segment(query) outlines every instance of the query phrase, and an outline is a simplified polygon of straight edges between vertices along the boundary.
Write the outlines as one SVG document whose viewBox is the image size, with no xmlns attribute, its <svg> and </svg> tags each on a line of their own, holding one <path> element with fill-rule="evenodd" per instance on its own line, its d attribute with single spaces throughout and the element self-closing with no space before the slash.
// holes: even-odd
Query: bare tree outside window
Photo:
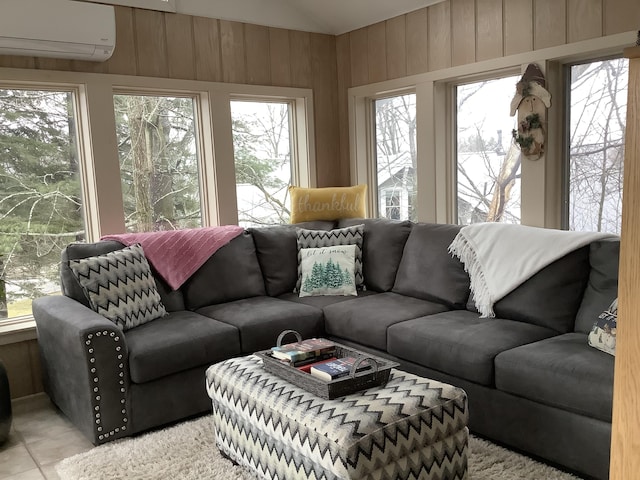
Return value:
<svg viewBox="0 0 640 480">
<path fill-rule="evenodd" d="M 0 318 L 15 317 L 31 314 L 31 300 L 40 296 L 59 293 L 58 272 L 61 250 L 70 242 L 85 239 L 79 171 L 74 95 L 70 92 L 11 89 L 0 89 Z"/>
<path fill-rule="evenodd" d="M 288 188 L 292 182 L 290 104 L 278 102 L 232 101 L 231 105 L 238 211 L 238 225 L 245 227 L 255 227 L 278 224 L 290 223 L 290 212 Z"/>
<path fill-rule="evenodd" d="M 568 185 L 569 189 L 568 226 L 570 230 L 596 231 L 620 234 L 622 210 L 622 196 L 625 124 L 628 81 L 628 60 L 621 58 L 571 66 L 570 89 L 570 128 Z"/>
<path fill-rule="evenodd" d="M 193 99 L 145 95 L 114 95 L 114 104 L 126 229 L 135 232 L 143 232 L 202 226 L 194 103 Z"/>
<path fill-rule="evenodd" d="M 457 211 L 458 223 L 464 225 L 480 222 L 520 223 L 520 168 L 521 164 L 520 151 L 512 140 L 511 133 L 517 121 L 509 115 L 510 105 L 519 76 L 512 76 L 456 86 L 457 114 L 456 118 L 457 164 Z"/>
<path fill-rule="evenodd" d="M 375 159 L 376 163 L 378 208 L 379 216 L 386 218 L 417 221 L 417 213 L 414 207 L 417 190 L 416 164 L 417 160 L 416 131 L 416 94 L 411 94 L 402 95 L 378 99 L 374 100 L 376 146 Z"/>
</svg>

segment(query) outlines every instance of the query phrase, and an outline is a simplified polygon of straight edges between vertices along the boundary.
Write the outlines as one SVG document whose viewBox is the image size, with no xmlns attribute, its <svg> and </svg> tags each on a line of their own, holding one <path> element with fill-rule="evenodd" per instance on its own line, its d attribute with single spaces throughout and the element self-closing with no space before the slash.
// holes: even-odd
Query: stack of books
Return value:
<svg viewBox="0 0 640 480">
<path fill-rule="evenodd" d="M 349 375 L 353 366 L 357 359 L 354 357 L 344 357 L 342 358 L 334 359 L 318 362 L 310 366 L 310 374 L 325 381 L 330 381 Z M 358 372 L 371 367 L 368 363 L 362 362 L 355 371 Z"/>
<path fill-rule="evenodd" d="M 271 352 L 272 357 L 288 363 L 292 366 L 297 368 L 308 367 L 312 364 L 331 359 L 335 359 L 336 345 L 332 342 L 328 340 L 320 338 L 313 338 L 276 347 L 272 347 Z M 302 371 L 308 372 L 308 368 Z"/>
</svg>

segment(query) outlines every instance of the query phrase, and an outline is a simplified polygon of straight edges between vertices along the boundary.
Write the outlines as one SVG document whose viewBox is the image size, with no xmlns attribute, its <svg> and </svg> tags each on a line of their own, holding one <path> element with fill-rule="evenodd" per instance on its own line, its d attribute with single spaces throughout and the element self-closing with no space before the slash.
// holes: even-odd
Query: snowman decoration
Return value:
<svg viewBox="0 0 640 480">
<path fill-rule="evenodd" d="M 516 93 L 511 102 L 511 117 L 517 113 L 517 128 L 512 133 L 515 143 L 519 146 L 523 154 L 531 160 L 538 160 L 544 153 L 545 134 L 546 124 L 546 111 L 551 105 L 551 95 L 545 88 L 546 84 L 544 76 L 538 66 L 530 63 L 521 79 L 516 85 Z"/>
</svg>

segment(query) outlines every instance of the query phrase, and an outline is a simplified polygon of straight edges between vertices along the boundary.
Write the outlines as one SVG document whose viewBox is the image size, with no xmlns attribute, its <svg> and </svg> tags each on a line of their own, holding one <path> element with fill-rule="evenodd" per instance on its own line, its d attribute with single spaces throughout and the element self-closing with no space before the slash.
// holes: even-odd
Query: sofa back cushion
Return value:
<svg viewBox="0 0 640 480">
<path fill-rule="evenodd" d="M 367 289 L 379 292 L 389 291 L 393 288 L 396 276 L 405 245 L 413 224 L 409 221 L 400 221 L 384 219 L 343 219 L 338 222 L 338 228 L 343 228 L 360 224 L 364 224 L 363 254 L 363 267 L 364 283 Z"/>
<path fill-rule="evenodd" d="M 192 311 L 202 307 L 266 294 L 262 273 L 258 260 L 252 235 L 246 231 L 229 242 L 210 257 L 185 283 L 181 288 L 185 301 L 185 306 Z"/>
<path fill-rule="evenodd" d="M 297 254 L 297 244 L 296 227 L 318 230 L 332 230 L 336 223 L 332 221 L 316 221 L 314 222 L 306 222 L 293 225 L 282 225 L 248 229 L 253 237 L 259 263 L 262 271 L 267 296 L 278 296 L 294 291 L 298 277 Z"/>
<path fill-rule="evenodd" d="M 470 291 L 470 284 L 469 277 L 465 271 L 462 263 L 448 252 L 448 248 L 460 229 L 459 225 L 420 223 L 413 226 L 406 242 L 392 292 L 427 300 L 443 303 L 453 308 L 465 309 Z"/>
<path fill-rule="evenodd" d="M 494 304 L 494 311 L 497 317 L 521 321 L 544 327 L 550 328 L 560 333 L 567 333 L 573 330 L 574 323 L 589 276 L 589 246 L 585 246 L 570 253 L 541 270 L 499 301 Z"/>
<path fill-rule="evenodd" d="M 603 313 L 618 295 L 618 277 L 620 244 L 620 240 L 603 240 L 594 242 L 590 245 L 589 256 L 590 270 L 588 282 L 575 320 L 574 331 L 588 334 L 599 315 Z"/>
<path fill-rule="evenodd" d="M 101 255 L 124 248 L 124 245 L 119 242 L 110 240 L 91 243 L 73 243 L 68 245 L 62 252 L 61 257 L 60 272 L 61 290 L 64 295 L 72 298 L 90 308 L 89 301 L 83 289 L 69 267 L 69 260 L 76 260 Z M 184 310 L 184 300 L 181 291 L 173 291 L 166 283 L 156 272 L 151 264 L 151 268 L 161 300 L 165 307 L 166 311 L 170 312 Z"/>
</svg>

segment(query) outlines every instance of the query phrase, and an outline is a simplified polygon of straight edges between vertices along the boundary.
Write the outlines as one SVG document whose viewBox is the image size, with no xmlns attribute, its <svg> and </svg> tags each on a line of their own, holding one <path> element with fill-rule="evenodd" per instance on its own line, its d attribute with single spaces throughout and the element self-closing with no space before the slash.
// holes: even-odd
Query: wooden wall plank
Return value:
<svg viewBox="0 0 640 480">
<path fill-rule="evenodd" d="M 35 68 L 35 58 L 33 57 L 16 56 L 4 55 L 0 55 L 0 67 L 11 68 L 22 68 L 31 69 Z"/>
<path fill-rule="evenodd" d="M 476 51 L 476 60 L 479 61 L 501 57 L 503 54 L 503 11 L 502 0 L 477 0 Z"/>
<path fill-rule="evenodd" d="M 431 71 L 447 68 L 451 66 L 451 27 L 450 6 L 450 2 L 443 2 L 438 4 L 428 7 L 428 59 L 429 63 L 428 68 Z"/>
<path fill-rule="evenodd" d="M 28 342 L 19 342 L 0 346 L 0 356 L 6 368 L 9 382 L 9 386 L 11 398 L 18 398 L 36 393 L 34 390 L 31 368 L 31 362 Z"/>
<path fill-rule="evenodd" d="M 222 65 L 220 43 L 220 36 L 219 21 L 216 19 L 201 17 L 194 17 L 193 20 L 195 55 L 195 77 L 197 80 L 212 81 L 222 81 Z"/>
<path fill-rule="evenodd" d="M 244 34 L 244 24 L 234 21 L 220 20 L 220 38 L 222 66 L 222 77 L 224 82 L 237 83 L 246 83 L 245 49 Z"/>
<path fill-rule="evenodd" d="M 567 7 L 568 22 L 567 37 L 568 43 L 571 43 L 601 36 L 603 29 L 603 9 L 602 0 L 568 0 Z"/>
<path fill-rule="evenodd" d="M 353 86 L 357 86 L 367 84 L 369 79 L 368 54 L 368 32 L 366 28 L 362 28 L 351 32 L 350 37 L 351 67 L 351 77 Z"/>
<path fill-rule="evenodd" d="M 50 70 L 73 71 L 73 61 L 68 59 L 60 59 L 44 57 L 35 57 L 35 68 L 42 70 Z"/>
<path fill-rule="evenodd" d="M 319 34 L 311 34 L 311 46 L 312 72 L 314 96 L 314 110 L 316 129 L 315 133 L 316 145 L 317 183 L 319 187 L 340 185 L 339 142 L 337 98 L 337 84 L 336 49 L 335 36 Z"/>
<path fill-rule="evenodd" d="M 42 371 L 41 361 L 39 349 L 38 345 L 37 340 L 30 340 L 27 342 L 28 346 L 30 359 L 30 368 L 32 380 L 33 389 L 33 393 L 43 392 L 44 390 Z"/>
<path fill-rule="evenodd" d="M 472 63 L 475 61 L 476 53 L 476 40 L 475 31 L 476 27 L 475 10 L 475 0 L 451 0 L 452 32 L 451 42 L 452 44 L 452 64 L 454 66 Z"/>
<path fill-rule="evenodd" d="M 369 78 L 367 82 L 372 83 L 383 81 L 387 79 L 386 39 L 386 27 L 385 22 L 380 22 L 367 27 L 368 44 L 367 46 Z"/>
<path fill-rule="evenodd" d="M 640 426 L 640 377 L 638 373 L 640 350 L 640 299 L 638 293 L 640 286 L 640 217 L 637 213 L 640 209 L 640 47 L 625 49 L 625 55 L 630 59 L 628 101 L 625 145 L 622 224 L 622 230 L 620 250 L 619 295 L 618 313 L 620 318 L 617 334 L 613 396 L 612 432 L 610 480 L 624 480 L 637 478 L 640 467 L 640 438 L 637 433 Z"/>
<path fill-rule="evenodd" d="M 291 63 L 289 33 L 288 30 L 277 28 L 269 28 L 269 36 L 271 81 L 273 85 L 282 86 L 291 86 Z"/>
<path fill-rule="evenodd" d="M 297 87 L 310 88 L 312 84 L 311 55 L 311 40 L 309 32 L 295 31 L 290 31 L 291 74 L 292 86 Z"/>
<path fill-rule="evenodd" d="M 566 44 L 566 0 L 534 0 L 534 49 L 539 49 Z"/>
<path fill-rule="evenodd" d="M 504 43 L 505 55 L 510 55 L 519 53 L 528 52 L 533 50 L 533 4 L 532 0 L 509 0 L 504 3 L 504 14 L 505 18 L 504 25 Z"/>
<path fill-rule="evenodd" d="M 250 84 L 258 84 L 265 85 L 271 83 L 270 58 L 269 28 L 264 26 L 249 24 L 245 24 L 245 42 L 247 82 Z"/>
<path fill-rule="evenodd" d="M 406 15 L 402 15 L 386 21 L 386 29 L 387 47 L 386 51 L 387 67 L 387 76 L 389 79 L 394 78 L 398 78 L 406 76 L 407 69 L 406 54 Z"/>
<path fill-rule="evenodd" d="M 637 0 L 604 0 L 604 35 L 610 35 L 630 31 L 636 31 L 640 29 L 640 5 Z"/>
<path fill-rule="evenodd" d="M 407 72 L 408 75 L 423 73 L 428 71 L 428 19 L 427 8 L 423 8 L 406 15 Z"/>
<path fill-rule="evenodd" d="M 350 157 L 349 122 L 348 109 L 348 88 L 351 87 L 351 64 L 350 37 L 348 33 L 336 37 L 336 51 L 338 102 L 338 121 L 339 131 L 340 185 L 350 185 L 350 165 L 349 161 Z"/>
<path fill-rule="evenodd" d="M 194 38 L 192 16 L 180 14 L 165 14 L 165 21 L 167 52 L 169 75 L 170 78 L 186 79 L 193 79 L 195 76 L 195 65 Z"/>
<path fill-rule="evenodd" d="M 137 70 L 136 53 L 134 27 L 133 13 L 133 9 L 129 7 L 115 6 L 116 30 L 116 46 L 113 55 L 107 62 L 107 72 L 113 74 L 137 75 Z"/>
<path fill-rule="evenodd" d="M 150 10 L 134 9 L 134 28 L 137 56 L 137 74 L 144 76 L 168 77 L 167 50 L 163 13 Z"/>
</svg>

